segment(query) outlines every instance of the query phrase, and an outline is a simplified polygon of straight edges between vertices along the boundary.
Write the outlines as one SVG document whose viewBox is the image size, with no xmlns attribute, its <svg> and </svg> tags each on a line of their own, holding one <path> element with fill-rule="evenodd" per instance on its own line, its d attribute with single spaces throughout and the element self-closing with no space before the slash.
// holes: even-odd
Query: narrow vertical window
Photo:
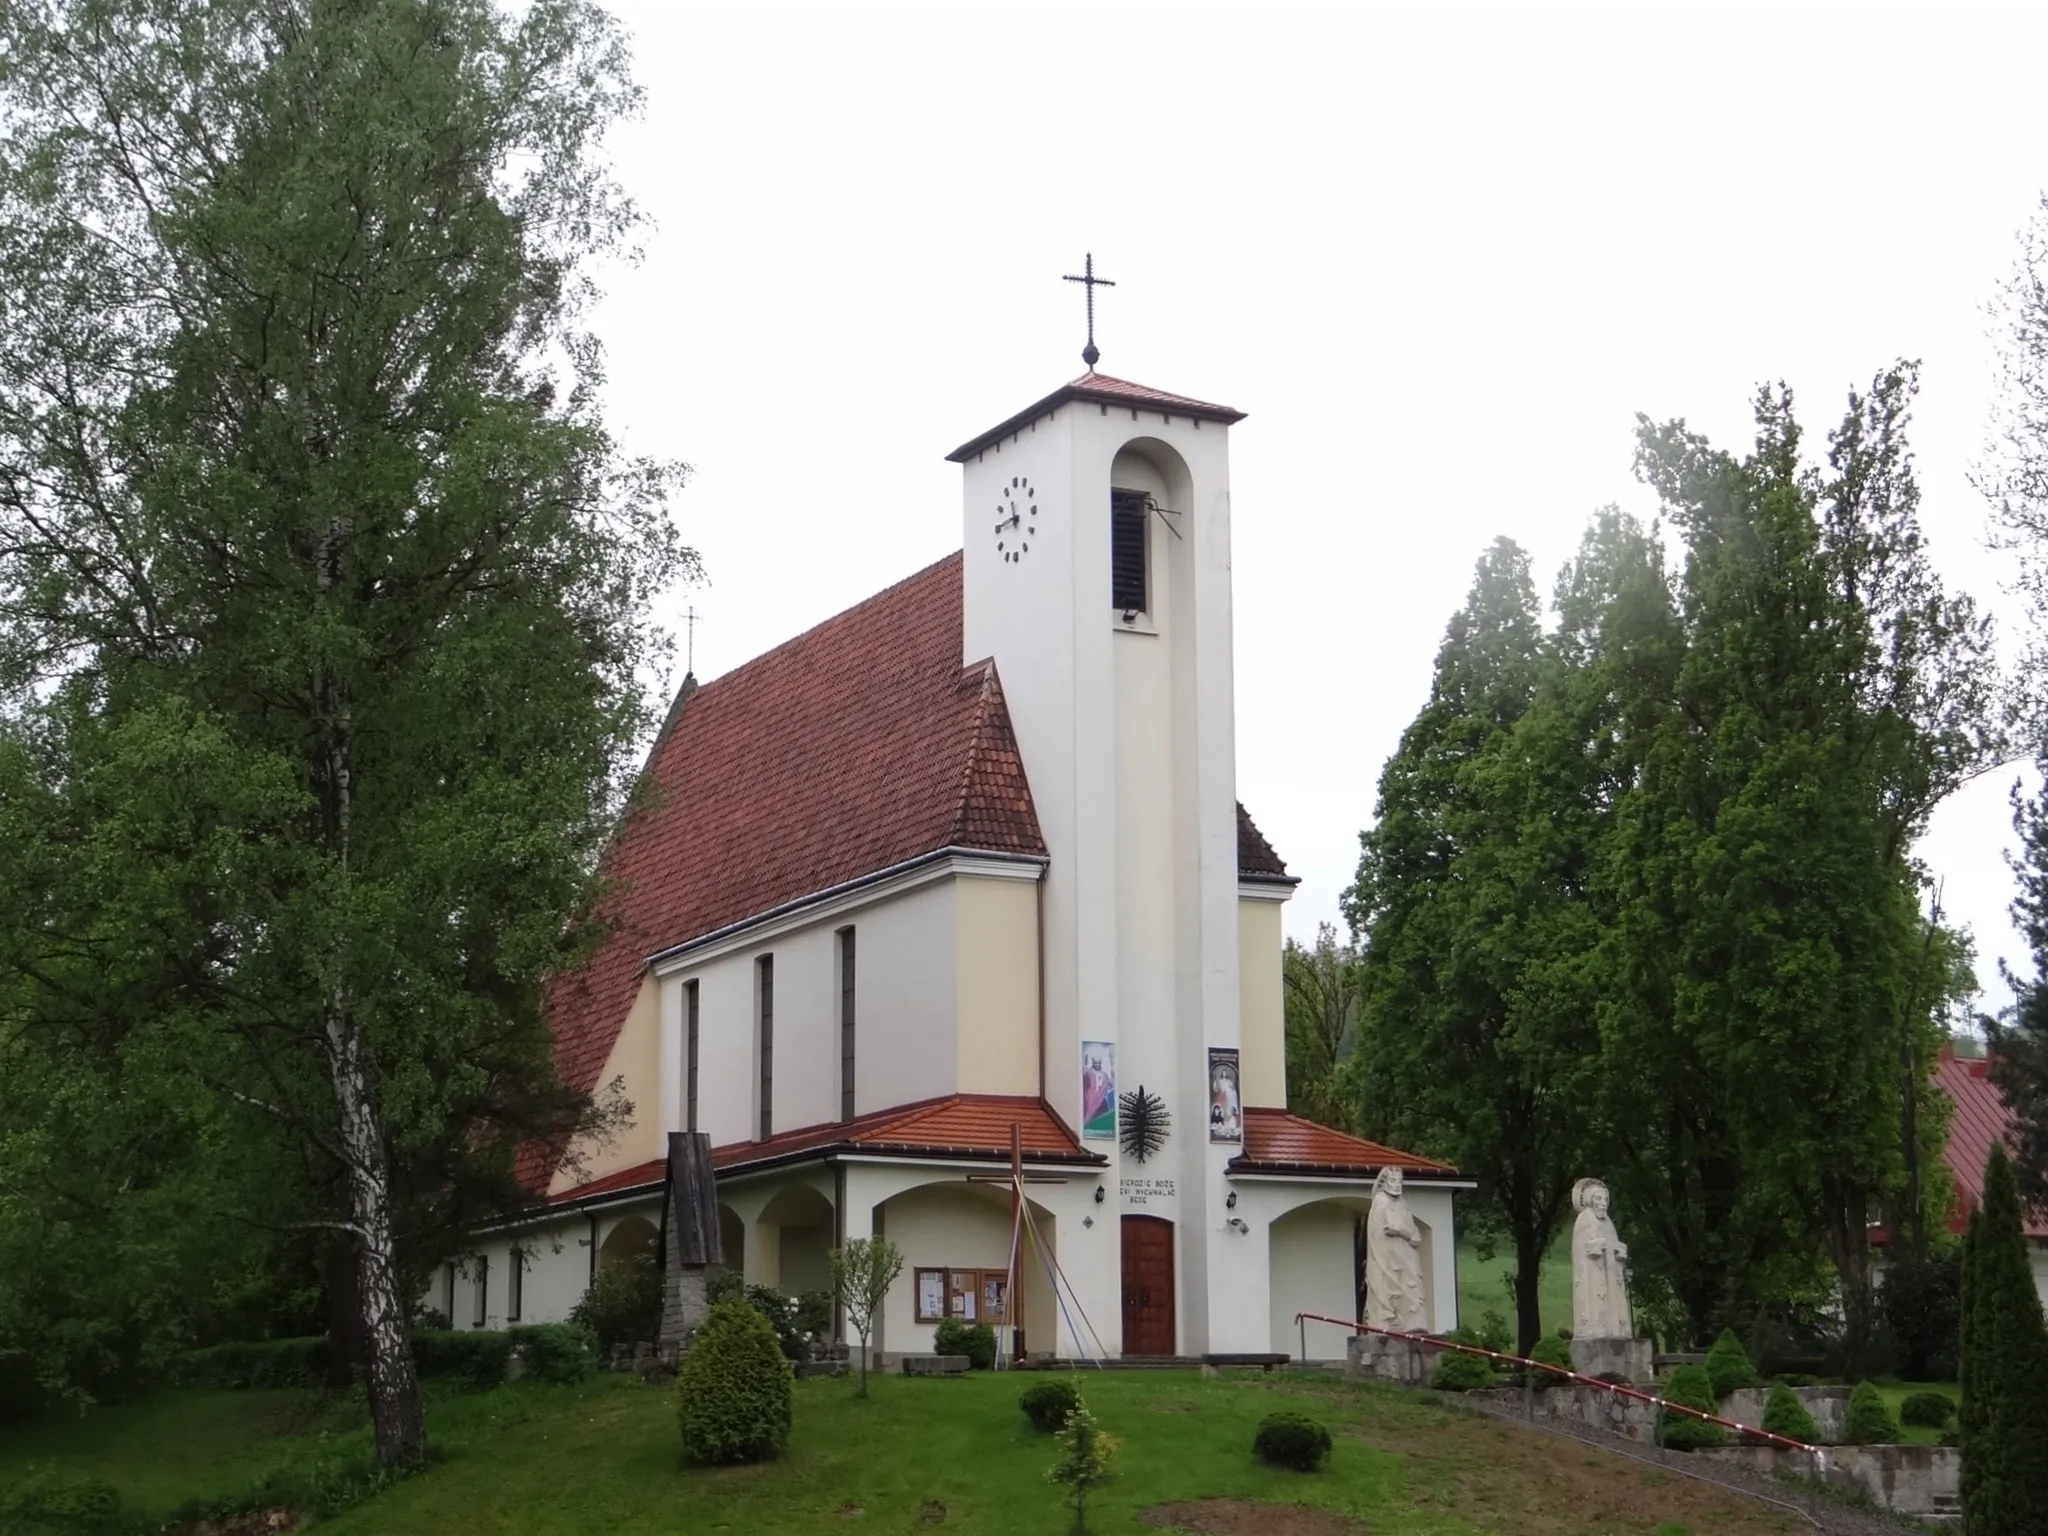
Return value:
<svg viewBox="0 0 2048 1536">
<path fill-rule="evenodd" d="M 758 1138 L 764 1141 L 770 1138 L 772 1131 L 773 1044 L 773 955 L 760 957 L 758 961 L 759 1117 Z"/>
<path fill-rule="evenodd" d="M 685 1130 L 694 1131 L 698 1129 L 699 1073 L 699 982 L 693 978 L 685 984 L 686 1024 L 686 1115 Z"/>
<path fill-rule="evenodd" d="M 453 1260 L 444 1265 L 444 1305 L 441 1309 L 448 1320 L 446 1325 L 452 1329 L 455 1325 L 457 1302 L 457 1284 L 458 1266 Z"/>
<path fill-rule="evenodd" d="M 841 986 L 840 1011 L 840 1118 L 850 1121 L 855 1115 L 855 995 L 855 929 L 849 927 L 839 931 Z"/>
<path fill-rule="evenodd" d="M 1112 490 L 1111 529 L 1112 607 L 1127 613 L 1143 612 L 1148 609 L 1146 496 L 1140 492 Z"/>
<path fill-rule="evenodd" d="M 506 1317 L 508 1323 L 516 1323 L 521 1319 L 523 1296 L 523 1273 L 526 1256 L 519 1247 L 513 1246 L 508 1255 L 509 1263 L 507 1281 L 508 1292 Z"/>
<path fill-rule="evenodd" d="M 486 1255 L 478 1255 L 475 1260 L 473 1327 L 484 1328 L 488 1318 L 488 1259 Z"/>
</svg>

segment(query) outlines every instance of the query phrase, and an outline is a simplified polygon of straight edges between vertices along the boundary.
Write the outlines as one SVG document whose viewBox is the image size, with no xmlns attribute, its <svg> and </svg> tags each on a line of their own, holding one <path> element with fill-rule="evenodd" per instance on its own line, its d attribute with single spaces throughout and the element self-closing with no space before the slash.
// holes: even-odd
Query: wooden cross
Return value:
<svg viewBox="0 0 2048 1536">
<path fill-rule="evenodd" d="M 1023 1170 L 1020 1123 L 1013 1121 L 1011 1128 L 1011 1171 L 1004 1175 L 968 1175 L 969 1182 L 1009 1185 L 1011 1192 L 1012 1233 L 1020 1233 L 1022 1186 L 1028 1184 L 1065 1184 L 1066 1177 L 1049 1175 L 1026 1175 Z M 1023 1306 L 1025 1267 L 1021 1262 L 1012 1278 L 1012 1292 L 1008 1300 L 1008 1316 L 1013 1332 L 1013 1359 L 1020 1362 L 1026 1357 Z M 1017 1247 L 1023 1247 L 1020 1236 Z"/>
<path fill-rule="evenodd" d="M 1065 275 L 1063 280 L 1083 284 L 1086 290 L 1087 341 L 1082 357 L 1091 373 L 1100 355 L 1095 343 L 1093 332 L 1093 291 L 1096 286 L 1115 286 L 1114 281 L 1097 277 L 1092 270 L 1092 251 L 1086 254 L 1083 275 Z"/>
</svg>

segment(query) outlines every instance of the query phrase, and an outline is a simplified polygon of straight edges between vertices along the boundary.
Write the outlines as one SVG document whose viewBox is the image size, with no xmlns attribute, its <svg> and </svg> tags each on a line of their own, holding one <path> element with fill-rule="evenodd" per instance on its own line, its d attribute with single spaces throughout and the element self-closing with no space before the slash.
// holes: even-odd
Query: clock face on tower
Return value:
<svg viewBox="0 0 2048 1536">
<path fill-rule="evenodd" d="M 1035 523 L 1038 513 L 1034 491 L 1027 478 L 1015 476 L 997 500 L 994 533 L 997 552 L 1006 563 L 1021 561 L 1036 533 Z"/>
</svg>

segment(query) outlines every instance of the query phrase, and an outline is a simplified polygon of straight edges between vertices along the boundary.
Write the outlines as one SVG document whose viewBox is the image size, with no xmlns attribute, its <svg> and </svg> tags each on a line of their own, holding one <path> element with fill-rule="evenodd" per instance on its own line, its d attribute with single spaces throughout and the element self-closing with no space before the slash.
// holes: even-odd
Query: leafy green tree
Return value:
<svg viewBox="0 0 2048 1536">
<path fill-rule="evenodd" d="M 1940 1121 L 1921 1089 L 1940 1043 L 1958 947 L 1950 935 L 1930 934 L 1911 848 L 1936 803 L 1999 749 L 1989 628 L 1967 598 L 1945 594 L 1917 528 L 1917 493 L 1905 436 L 1916 371 L 1901 363 L 1851 399 L 1822 468 L 1805 464 L 1788 393 L 1759 394 L 1755 449 L 1738 460 L 1678 424 L 1640 426 L 1637 469 L 1658 494 L 1687 551 L 1677 590 L 1683 649 L 1674 672 L 1650 678 L 1632 704 L 1641 774 L 1621 805 L 1607 873 L 1618 917 L 1606 937 L 1602 1021 L 1617 1203 L 1629 1213 L 1634 1253 L 1651 1288 L 1667 1288 L 1696 1338 L 1772 1295 L 1817 1282 L 1802 1259 L 1818 1239 L 1837 1279 L 1853 1339 L 1869 1336 L 1868 1226 L 1882 1215 L 1916 1225 L 1942 1190 L 1922 1176 Z"/>
<path fill-rule="evenodd" d="M 834 1291 L 848 1324 L 860 1341 L 861 1353 L 859 1395 L 868 1396 L 868 1368 L 869 1346 L 875 1320 L 879 1317 L 886 1295 L 900 1275 L 905 1261 L 899 1247 L 884 1236 L 855 1239 L 831 1251 L 829 1258 Z"/>
<path fill-rule="evenodd" d="M 1355 1124 L 1355 1102 L 1346 1080 L 1346 1067 L 1359 1032 L 1362 976 L 1354 947 L 1340 942 L 1331 924 L 1320 924 L 1315 944 L 1311 948 L 1289 938 L 1282 949 L 1288 1109 L 1315 1122 L 1348 1130 Z"/>
<path fill-rule="evenodd" d="M 1655 554 L 1641 529 L 1612 513 L 1599 519 L 1560 584 L 1561 629 L 1545 637 L 1525 554 L 1501 539 L 1481 558 L 1467 603 L 1451 621 L 1438 656 L 1431 696 L 1382 774 L 1376 825 L 1363 835 L 1359 876 L 1346 896 L 1346 913 L 1363 944 L 1366 1003 L 1358 1064 L 1362 1122 L 1367 1132 L 1442 1154 L 1479 1181 L 1481 1199 L 1514 1249 L 1518 1348 L 1525 1353 L 1542 1333 L 1536 1278 L 1583 1167 L 1598 1052 L 1592 966 L 1601 927 L 1593 881 L 1615 794 L 1609 628 L 1636 621 L 1630 604 L 1656 603 Z"/>
<path fill-rule="evenodd" d="M 1966 1240 L 1965 1297 L 1967 1363 L 1961 1412 L 1965 1530 L 1975 1536 L 2029 1536 L 2048 1531 L 2048 1327 L 2029 1263 L 2020 1199 L 2012 1167 L 2002 1147 L 1993 1146 L 1987 1165 L 1983 1201 Z"/>
<path fill-rule="evenodd" d="M 588 0 L 536 0 L 510 16 L 486 0 L 229 0 L 195 9 L 142 0 L 54 0 L 5 12 L 0 67 L 0 643 L 10 875 L 0 895 L 0 991 L 7 1032 L 37 1035 L 87 1073 L 108 1056 L 192 1096 L 189 1127 L 231 1114 L 289 1146 L 273 1210 L 237 1213 L 339 1236 L 352 1258 L 378 1456 L 387 1465 L 417 1461 L 426 1443 L 404 1318 L 426 1261 L 471 1212 L 511 1196 L 517 1146 L 595 1126 L 592 1104 L 556 1080 L 541 995 L 592 940 L 598 853 L 622 805 L 634 746 L 648 727 L 649 599 L 689 567 L 663 510 L 674 471 L 624 460 L 599 418 L 600 356 L 581 324 L 591 258 L 623 250 L 635 214 L 593 157 L 600 136 L 636 100 L 618 28 Z"/>
</svg>

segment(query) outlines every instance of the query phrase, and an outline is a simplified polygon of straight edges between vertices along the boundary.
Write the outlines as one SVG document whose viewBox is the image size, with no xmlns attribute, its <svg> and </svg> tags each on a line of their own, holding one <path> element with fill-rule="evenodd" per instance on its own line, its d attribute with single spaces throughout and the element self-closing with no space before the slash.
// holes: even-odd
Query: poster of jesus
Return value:
<svg viewBox="0 0 2048 1536">
<path fill-rule="evenodd" d="M 1243 1138 L 1238 1052 L 1234 1049 L 1211 1047 L 1208 1052 L 1210 1087 L 1209 1137 L 1212 1142 L 1239 1143 Z"/>
<path fill-rule="evenodd" d="M 1082 1136 L 1090 1140 L 1116 1140 L 1117 1105 L 1115 1047 L 1113 1042 L 1088 1041 L 1082 1044 Z"/>
</svg>

